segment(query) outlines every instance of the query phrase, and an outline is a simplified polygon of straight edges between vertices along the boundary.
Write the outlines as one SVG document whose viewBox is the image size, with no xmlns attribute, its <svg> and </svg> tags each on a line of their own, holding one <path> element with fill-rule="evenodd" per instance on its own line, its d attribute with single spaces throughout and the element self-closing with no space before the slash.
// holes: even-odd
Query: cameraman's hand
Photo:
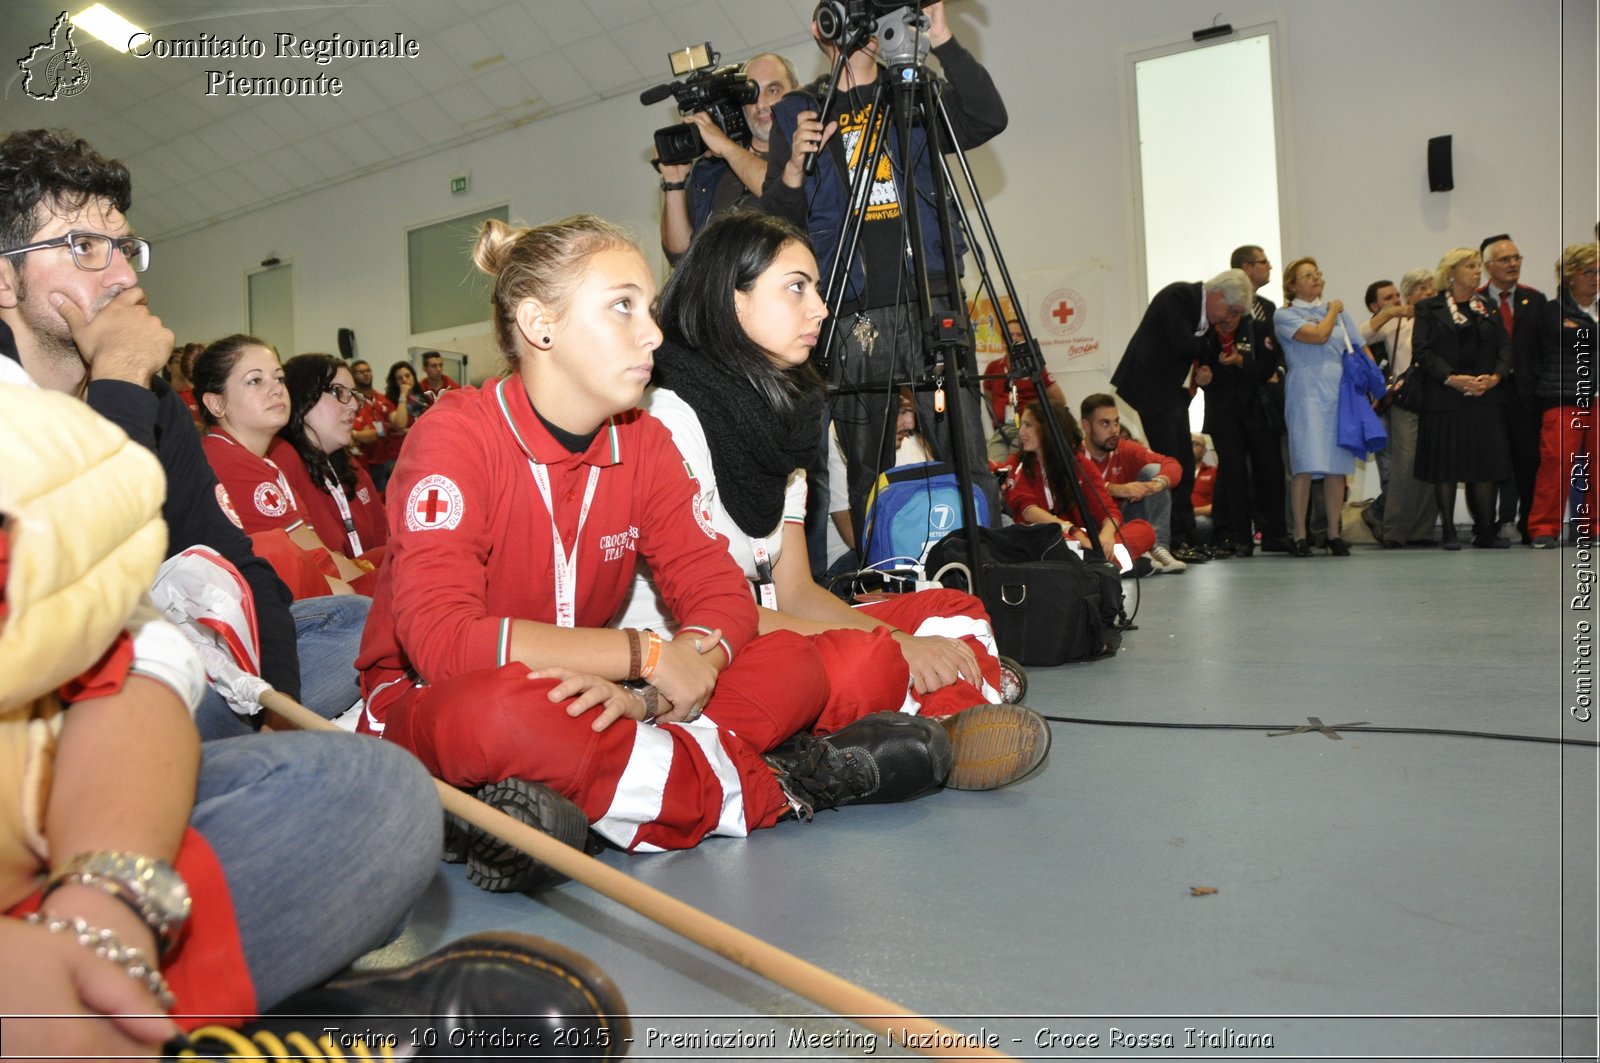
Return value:
<svg viewBox="0 0 1600 1063">
<path fill-rule="evenodd" d="M 943 0 L 932 3 L 923 9 L 923 13 L 929 18 L 930 26 L 928 33 L 929 42 L 934 47 L 939 47 L 953 38 L 953 33 L 949 28 L 945 17 Z"/>
<path fill-rule="evenodd" d="M 719 158 L 725 158 L 737 145 L 727 136 L 707 112 L 695 111 L 686 116 L 685 121 L 698 127 L 702 140 L 710 154 Z"/>
<path fill-rule="evenodd" d="M 799 188 L 803 186 L 805 157 L 822 149 L 837 130 L 838 122 L 831 122 L 824 126 L 815 111 L 805 111 L 798 116 L 796 129 L 791 142 L 791 155 L 784 172 L 784 181 L 790 188 Z"/>
<path fill-rule="evenodd" d="M 692 167 L 692 162 L 680 164 L 669 164 L 661 163 L 659 159 L 659 151 L 653 153 L 652 160 L 662 180 L 670 182 L 679 182 L 686 181 Z"/>
</svg>

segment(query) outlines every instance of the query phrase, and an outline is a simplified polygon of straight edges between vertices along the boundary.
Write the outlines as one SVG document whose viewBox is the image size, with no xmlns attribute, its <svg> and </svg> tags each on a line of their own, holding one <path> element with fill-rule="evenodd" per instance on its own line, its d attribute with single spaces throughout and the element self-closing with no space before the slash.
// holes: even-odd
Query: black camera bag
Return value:
<svg viewBox="0 0 1600 1063">
<path fill-rule="evenodd" d="M 983 604 L 988 612 L 1000 653 L 1028 666 L 1046 666 L 1110 656 L 1120 647 L 1120 631 L 1116 624 L 1123 600 L 1120 579 L 1113 565 L 1095 558 L 1081 559 L 1063 542 L 1058 525 L 1014 525 L 1000 529 L 978 528 Z M 926 569 L 946 586 L 970 592 L 965 573 L 956 568 L 937 576 L 951 562 L 968 564 L 965 532 L 955 531 L 931 548 Z"/>
</svg>

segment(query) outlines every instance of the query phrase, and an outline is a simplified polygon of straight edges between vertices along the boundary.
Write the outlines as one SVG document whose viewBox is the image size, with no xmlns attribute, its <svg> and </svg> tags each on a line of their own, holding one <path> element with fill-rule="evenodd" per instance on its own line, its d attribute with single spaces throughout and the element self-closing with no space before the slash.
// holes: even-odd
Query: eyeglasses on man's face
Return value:
<svg viewBox="0 0 1600 1063">
<path fill-rule="evenodd" d="M 87 271 L 103 271 L 111 265 L 114 251 L 120 252 L 134 272 L 144 272 L 149 266 L 149 243 L 143 239 L 129 236 L 115 237 L 93 232 L 75 231 L 60 236 L 15 248 L 0 251 L 0 256 L 12 256 L 59 246 L 67 247 L 77 268 Z"/>
</svg>

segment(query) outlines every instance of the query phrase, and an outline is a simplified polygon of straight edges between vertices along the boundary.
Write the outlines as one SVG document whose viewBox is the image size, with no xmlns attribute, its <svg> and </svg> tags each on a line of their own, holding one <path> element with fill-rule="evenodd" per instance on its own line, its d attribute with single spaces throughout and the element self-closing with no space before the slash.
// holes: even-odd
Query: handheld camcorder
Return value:
<svg viewBox="0 0 1600 1063">
<path fill-rule="evenodd" d="M 748 149 L 752 138 L 743 110 L 744 105 L 755 103 L 760 93 L 757 84 L 746 76 L 744 65 L 730 65 L 713 69 L 720 58 L 709 41 L 702 45 L 690 46 L 668 55 L 675 76 L 688 75 L 682 80 L 648 89 L 639 96 L 641 104 L 652 106 L 672 95 L 681 114 L 705 111 L 729 139 Z M 658 130 L 653 134 L 660 164 L 685 164 L 704 154 L 705 148 L 698 126 L 685 122 Z"/>
</svg>

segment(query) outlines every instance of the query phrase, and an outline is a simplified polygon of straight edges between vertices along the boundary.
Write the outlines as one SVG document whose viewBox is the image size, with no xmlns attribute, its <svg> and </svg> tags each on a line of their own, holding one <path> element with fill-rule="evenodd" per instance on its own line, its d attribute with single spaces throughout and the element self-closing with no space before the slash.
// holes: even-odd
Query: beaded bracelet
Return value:
<svg viewBox="0 0 1600 1063">
<path fill-rule="evenodd" d="M 630 628 L 623 629 L 629 641 L 630 662 L 627 679 L 634 680 L 640 678 L 643 656 L 640 633 L 638 630 Z"/>
<path fill-rule="evenodd" d="M 175 998 L 165 978 L 138 948 L 125 946 L 111 931 L 92 927 L 80 918 L 60 918 L 35 912 L 24 917 L 24 922 L 41 927 L 52 934 L 71 934 L 79 945 L 89 949 L 96 955 L 118 966 L 131 978 L 139 982 L 158 1002 L 163 1012 L 170 1011 L 175 1003 Z"/>
</svg>

